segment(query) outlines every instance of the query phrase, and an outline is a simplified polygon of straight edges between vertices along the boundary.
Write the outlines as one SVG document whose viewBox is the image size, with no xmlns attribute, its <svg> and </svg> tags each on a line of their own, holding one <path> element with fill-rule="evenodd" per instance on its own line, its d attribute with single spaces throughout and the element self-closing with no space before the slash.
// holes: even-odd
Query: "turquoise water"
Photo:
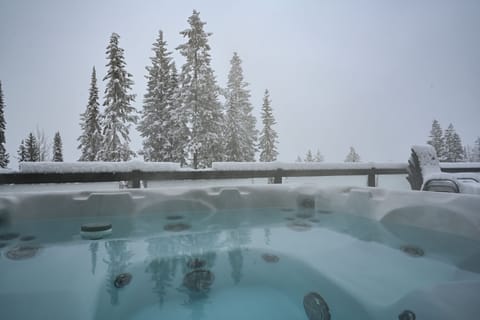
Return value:
<svg viewBox="0 0 480 320">
<path fill-rule="evenodd" d="M 0 227 L 0 236 L 17 233 L 19 237 L 0 241 L 0 315 L 2 319 L 129 319 L 134 320 L 157 319 L 308 319 L 303 304 L 304 295 L 315 291 L 326 301 L 332 319 L 396 319 L 403 310 L 413 310 L 418 319 L 475 319 L 480 311 L 477 300 L 480 286 L 480 244 L 471 240 L 414 228 L 378 222 L 350 215 L 309 210 L 300 211 L 289 208 L 255 210 L 187 213 L 183 212 L 170 213 L 152 212 L 133 218 L 104 216 L 102 220 L 113 224 L 113 233 L 107 239 L 87 240 L 80 238 L 80 225 L 91 222 L 91 218 L 70 218 L 51 220 L 26 221 Z M 200 291 L 190 290 L 185 283 L 187 275 L 198 269 L 207 271 L 213 276 Z M 35 248 L 30 256 L 17 259 L 12 254 L 20 245 Z M 122 288 L 115 287 L 115 278 L 122 273 L 131 274 L 131 282 Z M 407 245 L 422 248 L 423 256 L 410 256 L 400 249 Z M 34 237 L 21 240 L 22 235 Z"/>
</svg>

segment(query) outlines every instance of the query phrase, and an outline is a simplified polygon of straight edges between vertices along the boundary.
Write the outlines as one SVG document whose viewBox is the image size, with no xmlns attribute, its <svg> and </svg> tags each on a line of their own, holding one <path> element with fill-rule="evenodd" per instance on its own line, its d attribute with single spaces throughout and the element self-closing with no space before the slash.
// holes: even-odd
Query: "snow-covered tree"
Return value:
<svg viewBox="0 0 480 320">
<path fill-rule="evenodd" d="M 324 161 L 324 157 L 323 156 L 319 150 L 318 149 L 314 157 L 314 162 L 322 162 Z"/>
<path fill-rule="evenodd" d="M 188 110 L 186 110 L 184 105 L 181 100 L 181 91 L 179 85 L 179 78 L 174 61 L 170 65 L 170 83 L 171 81 L 170 89 L 172 92 L 173 99 L 169 111 L 172 124 L 169 128 L 169 137 L 171 146 L 171 158 L 173 162 L 178 162 L 184 167 L 187 163 L 188 154 L 189 133 L 190 135 L 188 124 Z"/>
<path fill-rule="evenodd" d="M 176 109 L 182 106 L 177 102 L 178 98 L 178 81 L 175 67 L 171 57 L 171 53 L 167 51 L 166 42 L 163 38 L 163 32 L 160 31 L 157 39 L 153 46 L 154 55 L 151 57 L 152 65 L 145 68 L 148 72 L 147 79 L 147 91 L 144 97 L 143 110 L 138 129 L 143 139 L 143 149 L 141 153 L 144 157 L 145 161 L 168 161 L 185 163 L 185 156 L 184 152 L 178 152 L 179 149 L 183 151 L 188 135 L 188 133 L 185 121 L 177 121 L 179 110 Z M 183 141 L 177 141 L 177 134 L 180 129 L 183 129 Z"/>
<path fill-rule="evenodd" d="M 263 128 L 260 134 L 259 142 L 260 156 L 260 162 L 268 162 L 275 161 L 278 155 L 277 148 L 277 140 L 278 136 L 276 132 L 273 127 L 276 123 L 274 118 L 269 93 L 267 89 L 265 92 L 263 102 L 261 115 L 262 119 Z"/>
<path fill-rule="evenodd" d="M 101 154 L 101 159 L 107 161 L 126 161 L 131 159 L 136 154 L 130 149 L 129 142 L 130 144 L 129 130 L 131 125 L 136 123 L 138 119 L 135 108 L 131 105 L 135 98 L 135 95 L 130 93 L 133 84 L 132 75 L 126 71 L 125 67 L 124 50 L 119 47 L 119 40 L 120 36 L 116 33 L 112 33 L 109 44 L 106 51 L 108 63 L 106 64 L 108 71 L 103 80 L 107 81 L 106 85 L 103 105 L 105 108 L 101 123 L 103 140 Z"/>
<path fill-rule="evenodd" d="M 5 147 L 6 139 L 5 137 L 6 123 L 4 115 L 4 110 L 5 106 L 2 88 L 1 84 L 1 80 L 0 82 L 0 168 L 6 168 L 9 162 L 9 155 L 6 151 Z"/>
<path fill-rule="evenodd" d="M 95 67 L 93 67 L 89 92 L 89 96 L 87 106 L 85 112 L 81 114 L 81 122 L 80 124 L 82 132 L 78 139 L 79 143 L 78 149 L 81 149 L 81 155 L 78 161 L 93 161 L 100 160 L 99 152 L 101 147 L 102 139 L 100 124 L 99 100 L 96 73 Z"/>
<path fill-rule="evenodd" d="M 49 161 L 50 159 L 52 145 L 48 138 L 43 129 L 40 129 L 37 125 L 35 132 L 36 143 L 38 147 L 39 156 L 39 160 L 37 161 Z"/>
<path fill-rule="evenodd" d="M 22 140 L 18 149 L 17 154 L 17 158 L 19 162 L 22 162 L 27 161 L 27 154 L 25 146 L 25 142 L 26 141 Z"/>
<path fill-rule="evenodd" d="M 463 145 L 460 137 L 458 133 L 456 132 L 455 132 L 453 137 L 454 145 L 453 143 L 455 157 L 454 160 L 454 162 L 459 162 L 464 161 L 465 154 L 464 151 Z"/>
<path fill-rule="evenodd" d="M 357 153 L 353 147 L 350 147 L 350 150 L 345 159 L 345 162 L 360 162 L 360 157 L 358 153 Z"/>
<path fill-rule="evenodd" d="M 305 157 L 304 161 L 307 162 L 313 162 L 314 160 L 313 154 L 312 153 L 310 149 L 308 149 L 308 150 Z"/>
<path fill-rule="evenodd" d="M 310 149 L 308 149 L 304 160 L 306 162 L 322 162 L 324 161 L 324 157 L 323 156 L 318 149 L 316 153 L 314 156 Z"/>
<path fill-rule="evenodd" d="M 52 161 L 57 162 L 63 162 L 63 147 L 61 137 L 59 132 L 56 132 L 54 137 L 53 150 L 53 156 Z"/>
<path fill-rule="evenodd" d="M 295 161 L 296 162 L 302 162 L 302 158 L 299 156 L 298 155 Z"/>
<path fill-rule="evenodd" d="M 478 137 L 475 141 L 474 145 L 472 149 L 472 160 L 470 161 L 476 162 L 480 162 L 480 137 Z"/>
<path fill-rule="evenodd" d="M 192 158 L 191 164 L 193 168 L 209 167 L 213 161 L 220 161 L 224 159 L 223 136 L 224 121 L 222 107 L 218 99 L 218 89 L 213 71 L 211 67 L 210 47 L 208 43 L 208 38 L 211 34 L 204 31 L 205 22 L 200 21 L 199 12 L 194 10 L 188 21 L 190 27 L 179 33 L 186 39 L 185 43 L 177 47 L 180 53 L 185 59 L 180 76 L 180 81 L 181 88 L 180 97 L 182 104 L 181 108 L 188 114 L 190 137 L 187 148 Z"/>
<path fill-rule="evenodd" d="M 248 84 L 244 81 L 243 72 L 241 65 L 241 60 L 235 51 L 230 63 L 231 67 L 228 77 L 227 89 L 225 90 L 226 98 L 226 109 L 225 142 L 226 146 L 225 155 L 227 161 L 255 161 L 255 147 L 258 133 L 256 129 L 256 119 L 252 114 L 253 108 L 250 102 L 250 93 L 247 88 Z"/>
<path fill-rule="evenodd" d="M 430 133 L 430 140 L 427 141 L 427 144 L 429 144 L 434 147 L 435 150 L 439 159 L 443 159 L 445 156 L 445 142 L 442 129 L 438 121 L 434 120 L 432 124 L 432 127 Z"/>
<path fill-rule="evenodd" d="M 33 133 L 29 133 L 28 137 L 26 138 L 24 142 L 25 154 L 25 161 L 35 162 L 40 161 L 40 148 L 38 144 L 37 138 L 35 137 Z"/>
<path fill-rule="evenodd" d="M 445 131 L 444 138 L 445 144 L 444 161 L 449 162 L 458 162 L 463 160 L 464 155 L 463 148 L 460 136 L 456 132 L 452 124 L 451 123 Z"/>
<path fill-rule="evenodd" d="M 469 145 L 464 145 L 463 148 L 463 161 L 468 162 L 475 162 L 475 156 L 473 147 L 472 147 Z"/>
</svg>

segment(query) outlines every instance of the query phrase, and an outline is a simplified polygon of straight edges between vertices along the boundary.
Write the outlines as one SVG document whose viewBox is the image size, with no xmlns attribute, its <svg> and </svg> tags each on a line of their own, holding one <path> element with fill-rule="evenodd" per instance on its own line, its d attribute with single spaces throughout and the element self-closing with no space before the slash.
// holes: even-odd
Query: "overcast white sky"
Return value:
<svg viewBox="0 0 480 320">
<path fill-rule="evenodd" d="M 307 149 L 320 150 L 329 162 L 343 161 L 351 145 L 355 147 L 364 161 L 407 161 L 411 144 L 422 144 L 427 140 L 432 120 L 437 118 L 445 129 L 451 121 L 466 144 L 471 144 L 480 133 L 480 0 L 384 0 L 220 1 L 117 1 L 51 1 L 0 0 L 0 78 L 6 102 L 7 150 L 13 157 L 21 140 L 38 126 L 53 140 L 54 131 L 60 131 L 64 142 L 64 157 L 66 161 L 78 160 L 77 139 L 80 133 L 79 115 L 85 110 L 92 66 L 97 68 L 102 101 L 104 85 L 101 80 L 106 72 L 105 49 L 112 31 L 121 35 L 120 46 L 124 48 L 128 71 L 133 74 L 134 92 L 138 96 L 134 105 L 140 111 L 145 90 L 145 68 L 152 53 L 151 48 L 159 30 L 163 30 L 171 52 L 184 41 L 178 33 L 188 27 L 187 20 L 193 9 L 199 10 L 201 19 L 207 23 L 205 31 L 214 32 L 210 39 L 212 62 L 219 85 L 225 86 L 232 54 L 236 50 L 243 61 L 244 77 L 249 83 L 256 115 L 259 119 L 263 93 L 267 87 L 270 91 L 279 137 L 279 161 L 294 161 L 297 155 L 304 156 Z M 131 136 L 134 149 L 139 150 L 142 142 L 134 129 Z M 176 51 L 174 57 L 179 69 L 183 61 Z"/>
</svg>

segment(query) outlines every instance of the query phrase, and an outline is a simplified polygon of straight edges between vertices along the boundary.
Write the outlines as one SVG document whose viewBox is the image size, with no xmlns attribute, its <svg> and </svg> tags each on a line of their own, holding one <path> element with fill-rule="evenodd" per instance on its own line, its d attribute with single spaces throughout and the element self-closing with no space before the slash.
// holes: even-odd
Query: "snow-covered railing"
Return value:
<svg viewBox="0 0 480 320">
<path fill-rule="evenodd" d="M 128 162 L 76 162 L 72 163 L 44 162 L 21 163 L 19 171 L 0 171 L 0 184 L 21 184 L 56 183 L 127 181 L 131 181 L 131 186 L 135 188 L 140 187 L 140 181 L 169 180 L 230 179 L 271 178 L 272 183 L 282 183 L 283 177 L 351 176 L 367 176 L 367 186 L 375 187 L 377 175 L 398 175 L 407 174 L 407 163 L 284 163 L 280 162 L 260 163 L 243 163 L 223 162 L 213 163 L 212 168 L 195 170 L 188 168 L 181 168 L 179 164 L 173 163 L 159 163 L 135 161 Z M 480 172 L 480 165 L 472 167 L 468 164 L 457 164 L 453 165 L 441 164 L 442 172 L 458 172 L 462 171 Z"/>
</svg>

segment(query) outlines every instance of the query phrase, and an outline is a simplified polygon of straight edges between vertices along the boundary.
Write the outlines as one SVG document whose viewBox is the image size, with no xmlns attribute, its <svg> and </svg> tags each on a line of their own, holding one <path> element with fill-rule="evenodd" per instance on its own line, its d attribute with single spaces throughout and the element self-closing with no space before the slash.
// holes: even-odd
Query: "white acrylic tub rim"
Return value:
<svg viewBox="0 0 480 320">
<path fill-rule="evenodd" d="M 39 192 L 5 193 L 0 194 L 0 221 L 7 219 L 14 220 L 50 218 L 79 217 L 99 217 L 111 215 L 122 215 L 133 216 L 157 209 L 167 209 L 171 211 L 209 211 L 214 212 L 227 209 L 256 208 L 296 208 L 306 198 L 314 201 L 316 209 L 357 215 L 370 219 L 414 226 L 448 233 L 480 241 L 480 196 L 470 195 L 409 191 L 393 191 L 377 188 L 320 188 L 308 185 L 299 187 L 280 185 L 259 186 L 187 188 L 183 187 L 104 192 Z"/>
<path fill-rule="evenodd" d="M 317 210 L 346 213 L 382 222 L 409 225 L 448 233 L 480 241 L 480 197 L 469 195 L 406 191 L 390 191 L 374 188 L 318 188 L 313 186 L 295 187 L 284 185 L 262 186 L 195 188 L 175 188 L 150 190 L 138 190 L 103 192 L 52 192 L 6 193 L 0 194 L 0 222 L 4 220 L 23 220 L 49 218 L 76 217 L 105 217 L 114 214 L 134 217 L 151 211 L 155 208 L 173 210 L 209 211 L 213 213 L 226 209 L 251 208 L 295 208 L 305 199 L 313 199 Z M 291 257 L 301 261 L 305 260 L 301 253 L 296 252 Z M 368 305 L 355 293 L 348 291 L 354 297 L 358 298 L 361 305 Z M 98 292 L 104 289 L 104 282 L 98 282 Z M 464 286 L 457 289 L 465 295 Z M 90 297 L 94 302 L 98 295 L 93 295 Z M 476 290 L 477 285 L 473 284 L 472 290 Z M 87 313 L 93 310 L 79 310 Z"/>
</svg>

